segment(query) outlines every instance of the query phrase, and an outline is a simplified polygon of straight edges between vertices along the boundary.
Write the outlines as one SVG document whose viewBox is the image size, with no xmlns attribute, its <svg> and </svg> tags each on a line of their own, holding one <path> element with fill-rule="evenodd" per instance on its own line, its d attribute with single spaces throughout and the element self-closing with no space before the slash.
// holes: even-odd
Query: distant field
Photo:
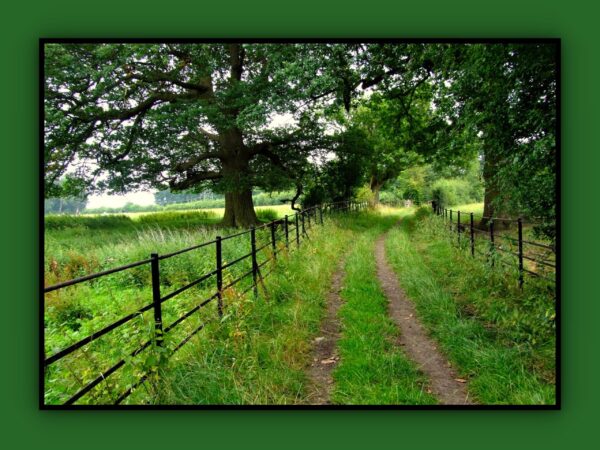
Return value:
<svg viewBox="0 0 600 450">
<path fill-rule="evenodd" d="M 453 206 L 446 209 L 451 209 L 454 211 L 461 211 L 461 213 L 473 213 L 475 219 L 479 219 L 483 216 L 484 202 L 480 202 L 478 203 L 474 203 L 464 204 Z"/>
<path fill-rule="evenodd" d="M 280 216 L 289 215 L 293 214 L 294 212 L 289 205 L 269 205 L 267 206 L 258 206 L 254 209 L 258 211 L 269 209 L 277 211 Z M 157 214 L 157 212 L 132 212 L 130 213 L 117 213 L 95 214 L 82 214 L 82 216 L 86 216 L 91 217 L 95 216 L 118 215 L 124 215 L 134 219 L 141 216 L 151 214 Z M 198 211 L 215 213 L 218 217 L 222 217 L 224 213 L 224 208 L 205 208 L 201 209 L 187 209 L 168 211 L 169 212 L 185 211 L 188 212 Z"/>
</svg>

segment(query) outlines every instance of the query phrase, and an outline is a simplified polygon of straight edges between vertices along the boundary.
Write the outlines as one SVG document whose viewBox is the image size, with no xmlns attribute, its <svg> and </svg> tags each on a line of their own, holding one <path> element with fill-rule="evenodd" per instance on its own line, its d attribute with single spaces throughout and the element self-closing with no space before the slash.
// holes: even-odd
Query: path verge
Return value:
<svg viewBox="0 0 600 450">
<path fill-rule="evenodd" d="M 429 337 L 417 316 L 414 305 L 405 295 L 398 282 L 396 275 L 387 262 L 385 255 L 385 239 L 387 234 L 383 234 L 377 239 L 375 247 L 375 256 L 377 267 L 377 275 L 383 290 L 389 301 L 389 310 L 390 316 L 400 329 L 399 343 L 407 355 L 417 364 L 419 369 L 429 378 L 432 394 L 436 396 L 441 404 L 452 405 L 472 404 L 468 394 L 466 380 L 459 378 L 447 360 L 439 351 L 435 342 Z"/>
<path fill-rule="evenodd" d="M 339 354 L 337 348 L 337 342 L 340 336 L 340 322 L 337 315 L 343 301 L 339 294 L 343 285 L 345 276 L 344 267 L 346 258 L 342 256 L 332 277 L 331 288 L 327 296 L 327 305 L 326 314 L 322 321 L 319 336 L 314 339 L 314 345 L 310 367 L 308 373 L 310 381 L 308 399 L 308 404 L 317 405 L 326 405 L 331 403 L 330 398 L 333 381 L 332 373 L 339 360 Z"/>
</svg>

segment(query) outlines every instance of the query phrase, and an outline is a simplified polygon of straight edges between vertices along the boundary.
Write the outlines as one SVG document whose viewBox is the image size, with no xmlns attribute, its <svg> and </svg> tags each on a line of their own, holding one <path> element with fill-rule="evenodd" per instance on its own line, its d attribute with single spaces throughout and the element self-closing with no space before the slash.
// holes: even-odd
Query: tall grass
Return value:
<svg viewBox="0 0 600 450">
<path fill-rule="evenodd" d="M 318 331 L 320 322 L 324 314 L 326 298 L 335 261 L 350 241 L 351 233 L 330 222 L 323 227 L 313 227 L 310 239 L 288 257 L 281 255 L 273 272 L 265 281 L 265 286 L 256 300 L 249 296 L 243 297 L 233 290 L 227 296 L 228 307 L 224 319 L 200 333 L 172 360 L 151 402 L 161 404 L 301 404 L 307 401 L 307 379 L 305 369 L 309 363 L 311 341 Z"/>
<path fill-rule="evenodd" d="M 427 380 L 417 369 L 414 363 L 409 360 L 398 345 L 399 331 L 388 315 L 388 300 L 382 291 L 377 277 L 374 256 L 374 241 L 383 232 L 391 227 L 399 219 L 397 214 L 380 216 L 364 215 L 358 220 L 351 221 L 349 225 L 359 233 L 347 257 L 345 284 L 341 294 L 345 302 L 339 313 L 342 323 L 342 335 L 339 343 L 340 351 L 340 363 L 334 373 L 335 386 L 332 397 L 334 402 L 340 404 L 435 404 L 436 400 L 427 391 Z"/>
<path fill-rule="evenodd" d="M 490 270 L 483 261 L 472 259 L 468 253 L 454 247 L 453 240 L 449 240 L 441 222 L 428 214 L 420 214 L 420 218 L 405 220 L 401 228 L 391 231 L 386 242 L 387 256 L 398 275 L 401 284 L 414 303 L 422 321 L 452 362 L 470 378 L 470 391 L 482 404 L 553 404 L 555 400 L 554 372 L 555 340 L 553 299 L 542 285 L 530 283 L 521 291 L 516 287 L 515 278 L 498 269 Z"/>
</svg>

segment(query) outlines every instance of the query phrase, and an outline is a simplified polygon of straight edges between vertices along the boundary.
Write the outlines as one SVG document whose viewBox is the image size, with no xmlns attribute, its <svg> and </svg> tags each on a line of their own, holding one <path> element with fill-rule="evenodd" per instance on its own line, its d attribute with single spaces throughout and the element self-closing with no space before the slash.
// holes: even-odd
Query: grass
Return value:
<svg viewBox="0 0 600 450">
<path fill-rule="evenodd" d="M 164 367 L 157 348 L 149 348 L 133 358 L 127 355 L 152 337 L 153 325 L 151 310 L 50 366 L 46 373 L 45 400 L 47 404 L 62 403 L 101 372 L 122 359 L 126 359 L 126 365 L 77 402 L 85 404 L 113 403 L 116 397 L 146 372 L 164 371 L 166 383 L 147 382 L 127 400 L 133 403 L 186 403 L 185 383 L 170 384 L 169 380 L 185 372 L 190 366 L 209 361 L 210 378 L 223 382 L 216 352 L 234 351 L 235 365 L 232 373 L 241 372 L 233 380 L 240 390 L 237 395 L 227 391 L 226 381 L 220 397 L 206 393 L 210 383 L 197 386 L 193 401 L 236 403 L 268 402 L 287 403 L 299 401 L 297 386 L 302 383 L 305 351 L 308 347 L 307 333 L 316 333 L 323 309 L 324 295 L 328 288 L 332 267 L 331 262 L 342 249 L 348 246 L 350 233 L 330 223 L 323 228 L 306 224 L 311 240 L 288 260 L 282 257 L 282 263 L 268 280 L 268 295 L 256 301 L 239 295 L 251 282 L 250 276 L 227 293 L 226 303 L 231 305 L 224 320 L 220 325 L 214 301 L 167 334 L 166 347 L 172 348 L 204 322 L 208 325 Z M 146 265 L 50 293 L 45 297 L 45 349 L 48 356 L 151 302 L 150 268 Z M 193 230 L 166 226 L 175 215 L 167 213 L 168 217 L 141 231 L 124 233 L 117 224 L 92 242 L 81 242 L 80 250 L 76 251 L 77 239 L 60 243 L 46 240 L 53 252 L 46 251 L 46 283 L 51 284 L 66 279 L 148 257 L 149 253 L 158 249 L 163 254 L 213 239 L 214 230 L 203 228 Z M 214 246 L 208 246 L 161 261 L 161 293 L 165 295 L 214 269 Z M 216 290 L 212 278 L 162 304 L 164 325 L 168 326 Z M 249 234 L 223 241 L 223 259 L 226 263 L 250 252 Z M 250 258 L 225 271 L 224 285 L 250 269 Z M 257 230 L 257 247 L 269 242 L 269 229 Z M 259 254 L 259 264 L 272 254 L 269 245 Z M 248 377 L 245 395 L 239 384 L 244 375 Z M 194 349 L 201 352 L 186 360 L 184 356 Z M 72 233 L 78 227 L 66 227 L 59 232 Z M 265 383 L 264 391 L 256 388 L 259 379 Z M 284 371 L 281 364 L 290 364 L 289 373 Z M 112 233 L 113 238 L 122 233 L 122 239 L 106 239 Z M 81 240 L 90 239 L 90 233 L 79 236 Z M 48 234 L 56 238 L 55 229 Z M 230 230 L 219 230 L 226 236 Z M 276 393 L 275 385 L 282 387 Z"/>
<path fill-rule="evenodd" d="M 116 213 L 98 214 L 94 213 L 90 214 L 81 214 L 80 217 L 104 217 L 123 216 L 128 217 L 133 220 L 147 215 L 156 214 L 163 214 L 167 212 L 181 212 L 204 213 L 213 214 L 219 220 L 223 217 L 225 208 L 199 208 L 197 209 L 191 209 L 173 210 L 157 212 L 130 212 Z M 290 215 L 294 213 L 290 206 L 286 204 L 277 205 L 255 206 L 257 213 L 263 210 L 272 210 L 277 211 L 278 217 L 283 217 L 285 214 Z M 57 216 L 49 216 L 53 218 Z M 69 218 L 73 216 L 65 216 Z"/>
<path fill-rule="evenodd" d="M 483 260 L 472 259 L 464 249 L 458 249 L 440 221 L 422 209 L 412 216 L 411 211 L 380 207 L 379 211 L 339 218 L 309 230 L 310 239 L 288 257 L 282 254 L 258 299 L 239 293 L 250 285 L 250 278 L 225 293 L 226 316 L 220 321 L 214 301 L 166 334 L 166 348 L 172 348 L 199 326 L 206 326 L 169 360 L 162 359 L 160 349 L 151 347 L 133 358 L 127 355 L 153 336 L 152 310 L 50 366 L 46 372 L 45 403 L 58 405 L 123 357 L 125 366 L 77 402 L 85 404 L 111 403 L 146 372 L 152 376 L 125 401 L 134 404 L 301 404 L 307 401 L 307 375 L 312 341 L 319 331 L 335 261 L 348 250 L 345 283 L 341 294 L 346 303 L 339 310 L 343 331 L 339 342 L 341 361 L 334 373 L 333 402 L 341 404 L 432 404 L 436 401 L 426 392 L 427 381 L 395 343 L 399 332 L 387 315 L 387 301 L 377 282 L 372 244 L 378 235 L 390 229 L 386 245 L 388 257 L 409 297 L 414 301 L 422 321 L 460 373 L 469 378 L 471 394 L 483 404 L 550 404 L 554 402 L 554 304 L 546 284 L 527 281 L 523 292 L 517 289 L 515 273 L 489 269 Z M 131 228 L 130 219 L 100 217 L 105 224 L 60 226 L 46 231 L 46 283 L 49 284 L 144 258 L 156 250 L 163 254 L 213 239 L 217 231 L 213 228 L 188 226 L 194 216 L 165 213 L 146 216 L 147 225 Z M 45 295 L 45 347 L 46 357 L 151 302 L 149 266 L 143 266 Z M 214 246 L 208 246 L 161 261 L 161 293 L 165 295 L 214 268 Z M 163 303 L 164 326 L 168 326 L 216 290 L 213 278 Z M 248 235 L 223 241 L 223 261 L 232 261 L 250 251 Z M 249 258 L 225 273 L 225 285 L 251 267 Z M 269 241 L 268 229 L 257 232 L 258 246 Z M 260 263 L 272 253 L 268 245 L 259 258 Z M 401 228 L 392 227 L 400 215 L 405 217 Z M 235 230 L 218 230 L 223 236 Z"/>
<path fill-rule="evenodd" d="M 456 211 L 461 211 L 461 213 L 470 213 L 472 212 L 474 216 L 474 220 L 480 220 L 483 214 L 484 205 L 482 201 L 477 203 L 473 203 L 457 205 L 453 206 L 447 209 L 452 209 L 456 215 Z"/>
<path fill-rule="evenodd" d="M 333 402 L 339 404 L 412 404 L 435 404 L 436 400 L 427 391 L 427 380 L 404 354 L 398 345 L 399 331 L 388 315 L 387 300 L 380 287 L 377 277 L 373 249 L 375 239 L 394 224 L 399 218 L 397 211 L 392 215 L 387 214 L 380 217 L 364 215 L 348 224 L 358 235 L 347 258 L 345 283 L 341 295 L 345 302 L 339 312 L 342 324 L 342 335 L 339 342 L 340 354 L 340 363 L 334 373 L 335 386 L 332 395 Z"/>
<path fill-rule="evenodd" d="M 507 273 L 500 269 L 490 270 L 483 261 L 471 258 L 468 252 L 455 248 L 440 221 L 421 211 L 417 216 L 404 221 L 401 228 L 392 230 L 386 242 L 388 259 L 398 275 L 403 288 L 414 302 L 423 323 L 461 373 L 468 375 L 470 392 L 481 404 L 555 404 L 554 365 L 555 357 L 554 302 L 547 285 L 529 281 L 522 292 L 516 287 L 514 273 Z"/>
<path fill-rule="evenodd" d="M 284 257 L 265 281 L 266 289 L 255 301 L 251 296 L 241 297 L 232 292 L 228 298 L 230 306 L 223 321 L 203 331 L 171 361 L 151 402 L 162 404 L 300 404 L 306 402 L 308 380 L 305 370 L 309 362 L 312 339 L 317 335 L 325 309 L 326 298 L 335 261 L 351 241 L 352 233 L 329 222 L 323 228 L 314 226 L 311 240 L 288 258 Z"/>
<path fill-rule="evenodd" d="M 214 239 L 217 232 L 224 236 L 240 230 L 215 229 L 204 226 L 190 226 L 190 221 L 205 219 L 196 213 L 165 213 L 144 215 L 144 226 L 132 226 L 128 217 L 93 217 L 92 226 L 78 224 L 51 228 L 46 231 L 45 248 L 45 284 L 49 285 L 132 262 L 147 259 L 153 251 L 165 254 Z M 44 303 L 45 353 L 49 356 L 150 303 L 152 297 L 150 287 L 150 269 L 148 264 L 46 294 Z M 148 311 L 129 323 L 111 332 L 69 356 L 51 365 L 46 374 L 46 402 L 50 404 L 62 402 L 109 367 L 128 355 L 152 336 L 152 311 Z M 161 291 L 163 295 L 191 282 L 214 269 L 215 250 L 213 245 L 161 260 Z M 95 391 L 83 402 L 102 403 L 114 398 L 114 393 L 130 385 L 152 361 L 147 361 L 145 352 L 135 359 L 110 383 L 101 383 L 102 390 Z M 163 304 L 164 324 L 170 324 L 196 304 L 199 298 L 208 298 L 215 290 L 215 279 L 211 278 Z M 225 264 L 250 252 L 250 237 L 246 234 L 223 242 L 223 260 Z M 184 322 L 172 332 L 173 340 L 181 339 L 205 318 L 215 314 L 215 310 L 212 306 L 193 320 Z M 250 258 L 224 271 L 224 284 L 228 283 L 250 269 Z M 257 243 L 259 247 L 270 240 L 269 230 L 257 230 Z M 268 247 L 260 252 L 259 263 L 270 251 Z M 245 279 L 239 286 L 243 289 L 250 281 Z M 64 222 L 70 219 L 61 217 Z"/>
</svg>

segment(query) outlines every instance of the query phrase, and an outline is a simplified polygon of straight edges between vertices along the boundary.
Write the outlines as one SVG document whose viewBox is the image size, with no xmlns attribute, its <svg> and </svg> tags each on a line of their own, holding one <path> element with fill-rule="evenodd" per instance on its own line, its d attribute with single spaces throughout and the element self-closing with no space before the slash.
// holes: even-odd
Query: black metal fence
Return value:
<svg viewBox="0 0 600 450">
<path fill-rule="evenodd" d="M 433 203 L 432 206 L 435 213 L 449 224 L 449 230 L 456 233 L 456 241 L 459 246 L 466 246 L 473 257 L 477 255 L 484 257 L 492 267 L 498 264 L 517 269 L 519 287 L 522 288 L 526 275 L 542 279 L 554 283 L 556 279 L 556 249 L 554 243 L 535 241 L 531 238 L 524 238 L 524 230 L 531 232 L 531 226 L 536 226 L 537 222 L 523 218 L 481 217 L 486 222 L 484 227 L 476 226 L 474 213 L 442 208 Z"/>
<path fill-rule="evenodd" d="M 309 238 L 309 230 L 315 225 L 322 225 L 327 217 L 340 212 L 352 212 L 361 210 L 368 205 L 364 202 L 343 201 L 308 208 L 279 220 L 274 220 L 261 226 L 223 237 L 217 236 L 214 240 L 165 254 L 152 253 L 147 259 L 45 287 L 43 291 L 45 294 L 142 266 L 149 266 L 152 301 L 132 312 L 44 358 L 43 363 L 44 377 L 51 365 L 115 330 L 142 316 L 146 312 L 153 310 L 153 328 L 151 337 L 109 367 L 99 371 L 98 375 L 89 381 L 82 382 L 77 392 L 69 393 L 64 405 L 72 405 L 126 365 L 130 360 L 151 347 L 157 350 L 161 357 L 170 357 L 207 325 L 202 322 L 176 344 L 169 348 L 165 347 L 165 336 L 172 332 L 175 328 L 209 304 L 216 301 L 218 317 L 222 317 L 226 305 L 224 293 L 237 284 L 251 277 L 251 283 L 238 295 L 243 295 L 252 290 L 257 297 L 259 284 L 273 269 L 263 275 L 262 270 L 268 262 L 275 262 L 282 251 L 290 251 L 299 247 L 303 241 Z M 182 254 L 214 245 L 215 262 L 213 270 L 165 295 L 161 291 L 161 262 Z M 169 324 L 164 324 L 163 306 L 166 302 L 193 287 L 201 285 L 205 286 L 210 279 L 214 279 L 214 291 L 209 295 Z M 250 242 L 250 252 L 226 263 L 223 257 L 223 245 L 228 240 L 246 236 Z M 114 404 L 120 404 L 133 392 L 149 378 L 151 371 L 139 375 L 136 381 L 123 391 L 113 395 Z M 248 259 L 251 261 L 250 268 L 224 285 L 224 275 L 226 271 Z M 267 242 L 257 242 L 257 233 L 267 238 Z M 259 255 L 267 255 L 263 262 L 259 260 Z"/>
</svg>

